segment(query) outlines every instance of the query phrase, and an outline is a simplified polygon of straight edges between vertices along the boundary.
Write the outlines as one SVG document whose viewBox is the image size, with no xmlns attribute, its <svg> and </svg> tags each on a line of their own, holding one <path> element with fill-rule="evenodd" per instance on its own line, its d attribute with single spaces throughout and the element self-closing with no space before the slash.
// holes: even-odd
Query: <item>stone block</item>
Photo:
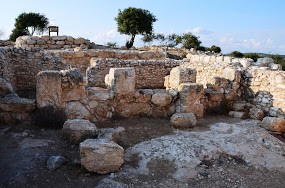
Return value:
<svg viewBox="0 0 285 188">
<path fill-rule="evenodd" d="M 194 104 L 187 106 L 183 106 L 183 104 L 180 108 L 181 113 L 192 113 L 198 118 L 202 118 L 204 114 L 204 105 L 202 104 L 195 104 L 194 102 Z"/>
<path fill-rule="evenodd" d="M 278 118 L 274 117 L 265 117 L 264 119 L 263 117 L 262 123 L 262 127 L 268 130 L 276 132 L 285 132 L 285 119 Z"/>
<path fill-rule="evenodd" d="M 194 83 L 196 82 L 196 78 L 197 72 L 195 69 L 180 67 L 175 67 L 170 71 L 169 82 L 170 88 L 178 88 L 181 83 L 190 82 Z"/>
<path fill-rule="evenodd" d="M 115 95 L 134 95 L 135 93 L 135 70 L 132 68 L 111 68 L 109 73 L 109 77 L 108 81 L 110 82 L 106 83 L 106 84 L 111 90 Z"/>
<path fill-rule="evenodd" d="M 202 84 L 192 83 L 183 83 L 179 85 L 178 91 L 180 100 L 183 105 L 188 106 L 194 102 L 192 101 L 197 101 L 201 99 L 203 97 L 204 93 L 204 88 Z"/>
<path fill-rule="evenodd" d="M 59 71 L 43 71 L 37 74 L 37 87 L 36 85 L 37 90 L 36 95 L 37 103 L 37 107 L 40 108 L 51 105 L 51 106 L 56 107 L 61 107 L 62 97 L 61 79 L 61 75 Z"/>
<path fill-rule="evenodd" d="M 227 79 L 226 78 L 218 77 L 214 77 L 210 79 L 209 79 L 207 84 L 207 88 L 217 90 L 215 91 L 220 91 L 221 87 L 222 88 L 224 89 L 228 87 L 229 83 Z"/>
<path fill-rule="evenodd" d="M 212 90 L 208 89 L 205 89 L 205 96 L 207 96 L 209 101 L 215 102 L 219 102 L 223 101 L 224 97 L 224 94 L 219 91 Z"/>
<path fill-rule="evenodd" d="M 14 90 L 12 86 L 9 82 L 2 78 L 0 78 L 0 97 L 2 97 L 6 95 L 11 94 Z"/>
<path fill-rule="evenodd" d="M 120 146 L 114 142 L 107 139 L 88 139 L 81 143 L 80 144 L 81 165 L 89 171 L 94 172 L 100 174 L 107 174 L 109 173 L 118 171 L 121 166 L 124 162 L 123 157 L 124 153 L 124 149 Z"/>
<path fill-rule="evenodd" d="M 171 125 L 172 125 L 177 128 L 186 128 L 195 127 L 196 125 L 196 116 L 192 113 L 175 113 L 171 118 Z"/>
<path fill-rule="evenodd" d="M 85 43 L 85 39 L 83 38 L 78 38 L 74 40 L 74 44 L 77 45 L 84 44 Z"/>
<path fill-rule="evenodd" d="M 222 76 L 230 81 L 240 82 L 241 76 L 241 72 L 232 68 L 226 68 L 223 70 L 223 74 Z"/>
<path fill-rule="evenodd" d="M 97 87 L 88 87 L 87 90 L 87 96 L 89 100 L 104 101 L 112 99 L 113 97 L 110 92 L 109 90 L 103 88 Z"/>
<path fill-rule="evenodd" d="M 231 111 L 230 111 L 228 115 L 233 117 L 236 118 L 244 119 L 246 115 L 245 112 Z"/>
<path fill-rule="evenodd" d="M 74 101 L 79 100 L 82 98 L 86 97 L 85 88 L 84 86 L 77 85 L 77 86 L 70 88 L 64 88 L 62 91 L 62 100 L 66 102 L 70 101 Z"/>
<path fill-rule="evenodd" d="M 90 138 L 96 138 L 98 134 L 98 132 L 97 128 L 94 124 L 87 120 L 79 119 L 72 119 L 74 120 L 68 119 L 64 124 L 62 130 L 62 135 L 66 138 L 71 142 L 77 144 L 78 144 L 86 139 Z"/>
<path fill-rule="evenodd" d="M 89 120 L 91 117 L 90 111 L 82 104 L 78 101 L 74 101 L 74 102 L 67 103 L 65 108 L 65 112 L 68 118 L 71 119 L 85 119 Z"/>
<path fill-rule="evenodd" d="M 264 113 L 261 109 L 257 108 L 251 108 L 248 115 L 249 115 L 250 118 L 258 120 L 262 120 L 264 116 Z"/>
<path fill-rule="evenodd" d="M 156 94 L 152 95 L 151 102 L 157 106 L 160 107 L 165 107 L 169 105 L 171 103 L 172 99 L 171 95 L 167 93 L 163 93 L 157 92 L 159 93 L 154 93 Z"/>
<path fill-rule="evenodd" d="M 7 97 L 1 98 L 0 99 L 0 112 L 14 112 L 23 113 L 28 112 L 26 113 L 32 112 L 35 108 L 35 100 L 33 99 L 20 98 L 16 95 L 12 95 L 14 94 L 10 95 L 5 96 Z"/>
<path fill-rule="evenodd" d="M 119 131 L 113 128 L 103 128 L 105 129 L 101 129 L 99 130 L 98 139 L 108 139 L 115 142 L 115 143 L 119 144 L 120 140 L 120 136 Z"/>
</svg>

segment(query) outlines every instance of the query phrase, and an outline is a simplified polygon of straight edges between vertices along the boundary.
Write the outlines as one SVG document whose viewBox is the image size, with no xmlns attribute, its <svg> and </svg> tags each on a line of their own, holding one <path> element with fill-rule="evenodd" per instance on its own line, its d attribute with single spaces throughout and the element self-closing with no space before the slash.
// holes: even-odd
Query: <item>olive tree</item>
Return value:
<svg viewBox="0 0 285 188">
<path fill-rule="evenodd" d="M 179 43 L 181 39 L 182 47 L 188 49 L 192 48 L 196 48 L 200 47 L 201 41 L 200 42 L 199 37 L 196 36 L 189 32 L 188 33 L 184 33 L 179 39 L 178 41 Z"/>
<path fill-rule="evenodd" d="M 151 35 L 151 34 L 153 30 L 153 23 L 157 20 L 155 16 L 147 10 L 142 9 L 138 8 L 129 7 L 123 11 L 119 10 L 118 16 L 114 19 L 118 22 L 117 23 L 118 28 L 117 29 L 119 33 L 129 35 L 131 36 L 130 41 L 129 40 L 126 44 L 127 49 L 132 47 L 134 42 L 135 36 L 139 34 L 144 35 Z"/>
<path fill-rule="evenodd" d="M 12 33 L 9 38 L 9 40 L 14 41 L 15 41 L 17 37 L 24 35 L 33 35 L 35 32 L 42 33 L 47 29 L 49 22 L 48 18 L 44 17 L 46 16 L 38 13 L 22 13 L 16 18 L 15 27 L 12 31 Z"/>
</svg>

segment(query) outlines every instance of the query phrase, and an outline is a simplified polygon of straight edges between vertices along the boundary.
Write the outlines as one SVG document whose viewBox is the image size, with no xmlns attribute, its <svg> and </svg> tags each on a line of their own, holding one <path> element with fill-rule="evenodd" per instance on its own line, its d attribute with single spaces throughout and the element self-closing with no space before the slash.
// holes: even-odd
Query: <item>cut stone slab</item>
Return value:
<svg viewBox="0 0 285 188">
<path fill-rule="evenodd" d="M 80 144 L 81 165 L 89 171 L 94 172 L 100 174 L 107 174 L 109 173 L 118 171 L 121 166 L 124 162 L 123 156 L 124 154 L 124 149 L 120 146 L 114 142 L 107 139 L 88 139 L 81 143 Z"/>
<path fill-rule="evenodd" d="M 52 156 L 48 159 L 47 163 L 47 167 L 48 169 L 53 171 L 54 170 L 58 168 L 67 162 L 67 159 L 62 156 Z"/>
<path fill-rule="evenodd" d="M 285 132 L 285 119 L 278 118 L 274 117 L 265 117 L 264 119 L 263 117 L 262 123 L 262 127 L 268 130 L 276 132 Z"/>
<path fill-rule="evenodd" d="M 106 89 L 98 87 L 90 87 L 88 88 L 87 89 L 87 95 L 89 99 L 90 100 L 103 101 L 107 100 L 112 99 L 111 92 Z"/>
<path fill-rule="evenodd" d="M 171 95 L 167 93 L 154 93 L 156 94 L 152 95 L 151 102 L 157 106 L 160 107 L 165 107 L 169 105 L 171 103 L 172 99 Z"/>
<path fill-rule="evenodd" d="M 62 130 L 62 135 L 66 138 L 70 140 L 70 142 L 77 144 L 83 141 L 88 138 L 96 138 L 98 134 L 98 131 L 96 126 L 88 120 L 78 119 L 72 119 L 74 120 L 68 119 L 64 124 Z"/>
<path fill-rule="evenodd" d="M 135 91 L 135 70 L 132 68 L 111 68 L 109 74 L 108 78 L 106 78 L 106 84 L 111 90 L 116 95 L 134 95 Z"/>
<path fill-rule="evenodd" d="M 95 187 L 98 188 L 128 188 L 129 186 L 125 184 L 119 182 L 106 178 L 104 178 L 100 183 L 100 184 Z"/>
<path fill-rule="evenodd" d="M 20 98 L 16 95 L 12 95 L 10 94 L 3 98 L 0 98 L 0 111 L 3 112 L 26 112 L 28 113 L 34 110 L 36 105 L 35 100 L 36 99 L 32 99 Z"/>
<path fill-rule="evenodd" d="M 62 99 L 62 95 L 61 78 L 61 73 L 58 71 L 43 71 L 37 74 L 37 84 L 36 88 L 37 88 L 36 94 L 37 102 L 37 107 L 40 108 L 51 105 L 51 106 L 56 107 L 60 107 Z"/>
<path fill-rule="evenodd" d="M 112 141 L 113 141 L 118 144 L 120 142 L 120 138 L 119 131 L 113 128 L 107 128 L 103 129 L 100 129 L 99 132 L 98 139 L 108 139 Z"/>
<path fill-rule="evenodd" d="M 175 67 L 170 71 L 170 75 L 168 80 L 169 84 L 168 84 L 170 88 L 172 88 L 177 89 L 181 83 L 190 82 L 194 83 L 196 82 L 196 78 L 197 72 L 195 69 L 180 67 Z"/>
<path fill-rule="evenodd" d="M 251 108 L 249 112 L 249 117 L 253 119 L 260 120 L 262 120 L 264 116 L 264 113 L 261 109 L 257 108 Z"/>
<path fill-rule="evenodd" d="M 234 111 L 230 111 L 228 115 L 234 117 L 234 118 L 238 118 L 242 119 L 245 118 L 245 113 L 243 112 Z"/>
<path fill-rule="evenodd" d="M 197 122 L 196 120 L 196 116 L 192 113 L 175 113 L 171 118 L 171 125 L 175 126 L 173 127 L 182 128 L 186 128 L 195 127 Z"/>
</svg>

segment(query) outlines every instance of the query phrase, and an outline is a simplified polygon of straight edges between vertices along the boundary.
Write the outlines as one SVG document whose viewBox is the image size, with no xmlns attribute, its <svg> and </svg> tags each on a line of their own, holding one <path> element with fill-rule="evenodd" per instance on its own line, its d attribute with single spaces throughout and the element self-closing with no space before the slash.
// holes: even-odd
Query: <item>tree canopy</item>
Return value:
<svg viewBox="0 0 285 188">
<path fill-rule="evenodd" d="M 200 42 L 199 37 L 196 36 L 189 32 L 188 33 L 184 33 L 181 37 L 182 38 L 177 41 L 180 42 L 179 40 L 181 40 L 182 46 L 184 48 L 188 49 L 192 48 L 196 48 L 200 47 L 201 41 Z"/>
<path fill-rule="evenodd" d="M 16 18 L 15 27 L 12 31 L 12 33 L 10 36 L 9 40 L 14 41 L 15 41 L 17 37 L 24 35 L 32 35 L 36 32 L 41 33 L 45 31 L 47 29 L 49 22 L 48 18 L 44 17 L 46 16 L 38 13 L 22 13 Z"/>
<path fill-rule="evenodd" d="M 151 35 L 153 31 L 153 23 L 157 20 L 155 16 L 147 10 L 142 9 L 138 8 L 130 7 L 123 11 L 119 10 L 118 16 L 114 19 L 117 21 L 117 26 L 118 26 L 117 30 L 122 34 L 130 35 L 131 37 L 130 42 L 129 40 L 126 44 L 127 49 L 128 48 L 132 47 L 134 42 L 135 36 L 139 34 L 144 35 Z"/>
<path fill-rule="evenodd" d="M 229 54 L 230 56 L 238 58 L 242 58 L 244 55 L 244 54 L 238 51 L 234 51 Z"/>
</svg>

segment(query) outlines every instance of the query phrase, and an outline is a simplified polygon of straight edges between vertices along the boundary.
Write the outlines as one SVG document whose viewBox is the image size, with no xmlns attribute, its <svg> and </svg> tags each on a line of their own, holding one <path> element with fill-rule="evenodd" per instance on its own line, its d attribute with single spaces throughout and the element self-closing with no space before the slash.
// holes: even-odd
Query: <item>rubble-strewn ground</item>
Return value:
<svg viewBox="0 0 285 188">
<path fill-rule="evenodd" d="M 198 126 L 192 129 L 178 130 L 171 127 L 168 119 L 140 118 L 118 119 L 98 125 L 98 127 L 124 127 L 125 131 L 121 133 L 121 144 L 125 150 L 125 162 L 120 171 L 109 175 L 99 175 L 87 172 L 80 167 L 79 146 L 70 144 L 62 138 L 60 130 L 47 130 L 27 123 L 0 127 L 0 187 L 96 187 L 104 177 L 127 184 L 131 187 L 275 187 L 284 187 L 285 181 L 285 144 L 269 134 L 266 130 L 259 127 L 259 121 L 249 120 L 242 121 L 224 116 L 210 116 L 198 121 Z M 46 160 L 53 155 L 62 155 L 70 161 L 55 171 L 51 171 L 46 168 Z"/>
</svg>

